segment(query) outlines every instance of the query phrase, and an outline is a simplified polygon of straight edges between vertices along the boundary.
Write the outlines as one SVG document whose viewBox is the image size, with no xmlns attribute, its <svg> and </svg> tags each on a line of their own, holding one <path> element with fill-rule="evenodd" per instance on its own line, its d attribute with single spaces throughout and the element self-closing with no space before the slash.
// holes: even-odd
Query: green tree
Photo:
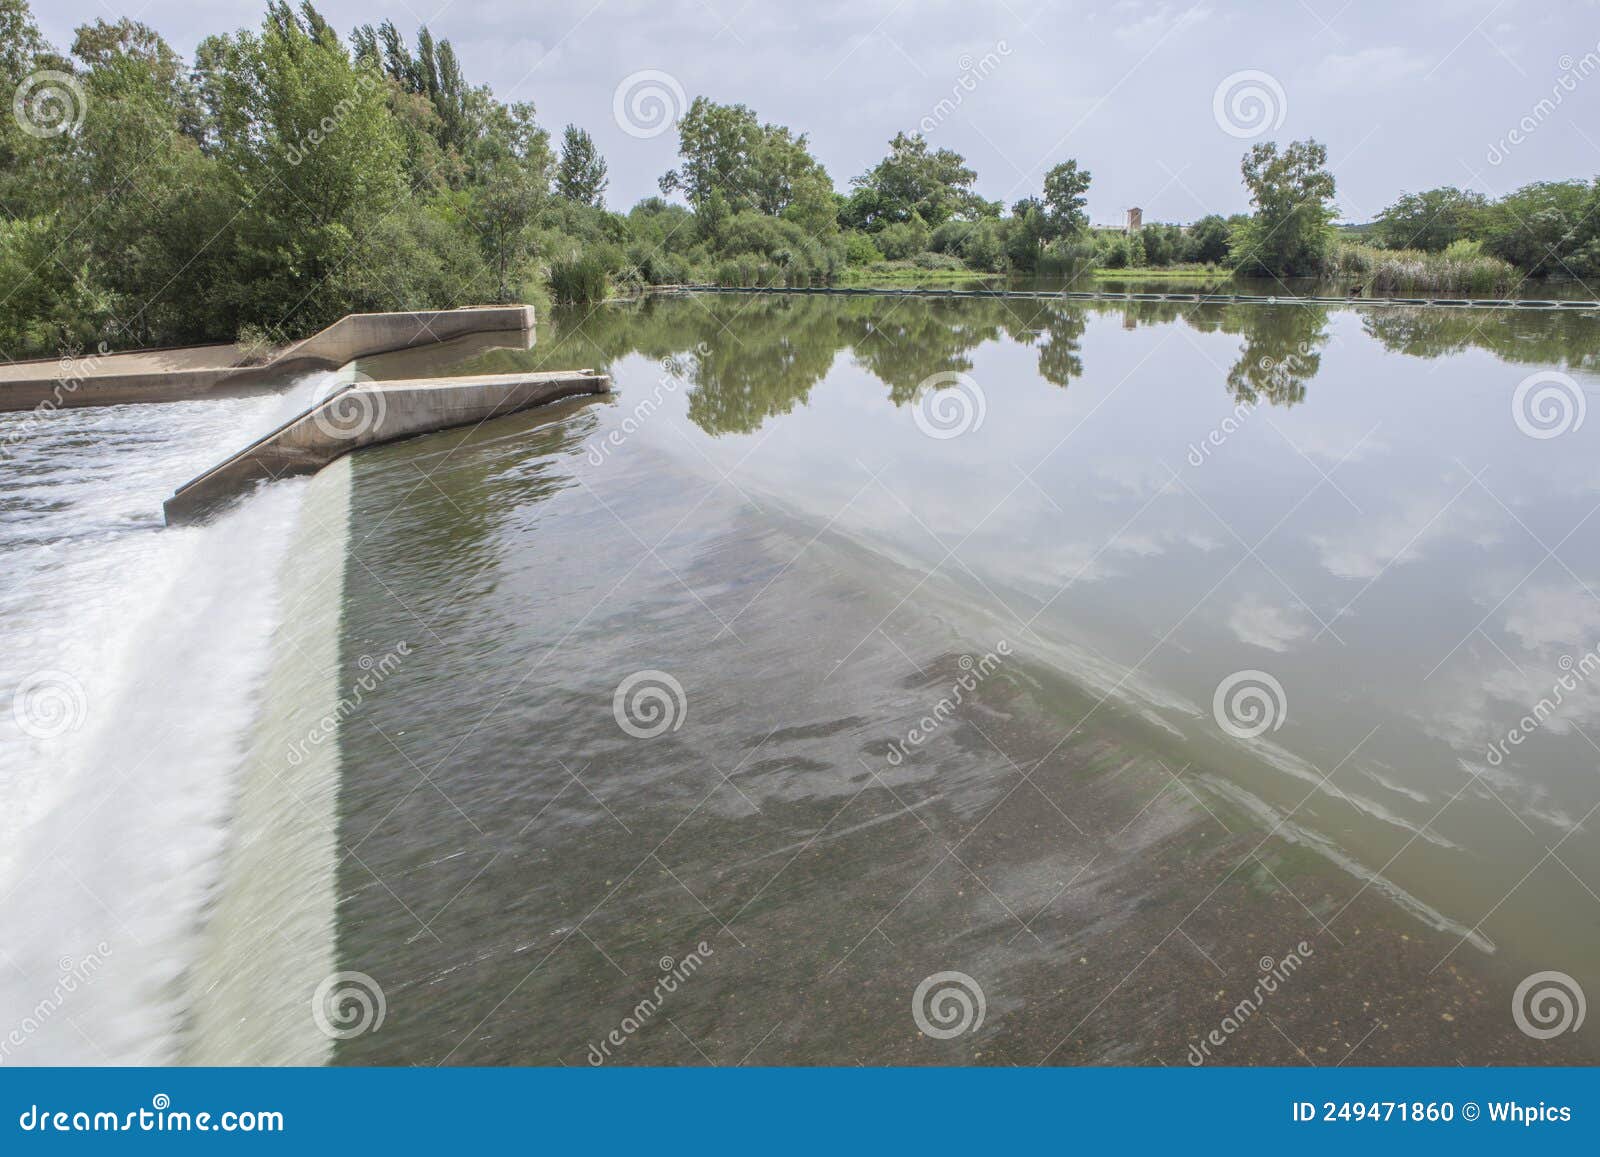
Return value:
<svg viewBox="0 0 1600 1157">
<path fill-rule="evenodd" d="M 785 126 L 761 123 L 753 110 L 742 104 L 723 105 L 698 96 L 679 123 L 680 165 L 663 176 L 658 183 L 663 194 L 681 191 L 698 214 L 708 210 L 715 219 L 746 211 L 786 216 L 813 230 L 831 229 L 834 213 L 831 182 L 821 164 L 810 154 L 806 134 L 795 135 Z"/>
<path fill-rule="evenodd" d="M 851 182 L 863 196 L 852 196 L 846 215 L 848 223 L 875 231 L 895 222 L 909 222 L 915 217 L 933 228 L 954 217 L 970 219 L 998 213 L 972 190 L 977 176 L 960 154 L 948 149 L 930 150 L 923 135 L 901 133 L 891 140 L 889 154 L 873 168 Z"/>
<path fill-rule="evenodd" d="M 1091 174 L 1085 170 L 1080 170 L 1075 160 L 1068 160 L 1051 168 L 1045 175 L 1043 201 L 1050 239 L 1074 235 L 1087 227 L 1086 195 L 1091 183 Z"/>
<path fill-rule="evenodd" d="M 564 130 L 561 154 L 556 168 L 555 187 L 557 194 L 582 204 L 602 207 L 604 192 L 608 185 L 607 164 L 598 152 L 589 133 L 569 123 Z"/>
<path fill-rule="evenodd" d="M 1420 193 L 1406 194 L 1381 212 L 1375 222 L 1376 241 L 1383 247 L 1393 249 L 1418 249 L 1438 253 L 1460 238 L 1471 237 L 1487 203 L 1481 194 L 1452 187 L 1442 187 Z"/>
<path fill-rule="evenodd" d="M 260 33 L 240 32 L 219 45 L 219 153 L 240 212 L 232 236 L 234 269 L 223 291 L 231 296 L 238 320 L 279 326 L 292 318 L 301 327 L 329 323 L 359 301 L 362 308 L 380 308 L 386 298 L 377 268 L 401 255 L 372 247 L 374 226 L 406 199 L 401 147 L 382 84 L 370 70 L 358 66 L 308 2 L 298 13 L 281 0 L 272 0 Z"/>
<path fill-rule="evenodd" d="M 1184 241 L 1184 259 L 1189 262 L 1211 264 L 1221 263 L 1228 259 L 1230 228 L 1225 219 L 1216 213 L 1201 218 L 1188 229 Z"/>
<path fill-rule="evenodd" d="M 1231 247 L 1236 266 L 1242 271 L 1276 276 L 1316 275 L 1325 269 L 1333 237 L 1335 181 L 1326 166 L 1326 147 L 1313 140 L 1294 142 L 1280 151 L 1276 143 L 1259 143 L 1243 159 L 1242 172 L 1255 212 L 1233 238 Z"/>
<path fill-rule="evenodd" d="M 1475 229 L 1486 251 L 1533 275 L 1564 274 L 1586 275 L 1572 263 L 1577 252 L 1593 244 L 1595 195 L 1590 183 L 1584 181 L 1537 182 L 1515 190 L 1488 206 L 1481 214 Z"/>
</svg>

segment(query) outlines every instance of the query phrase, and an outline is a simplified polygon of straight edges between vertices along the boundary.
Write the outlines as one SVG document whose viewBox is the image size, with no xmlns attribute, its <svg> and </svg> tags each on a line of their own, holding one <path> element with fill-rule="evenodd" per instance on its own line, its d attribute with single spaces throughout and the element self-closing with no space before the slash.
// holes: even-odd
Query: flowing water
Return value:
<svg viewBox="0 0 1600 1157">
<path fill-rule="evenodd" d="M 0 722 L 0 1033 L 27 1022 L 4 1061 L 335 1063 L 1569 1063 L 1595 1060 L 1592 1031 L 1530 1036 L 1513 993 L 1533 973 L 1600 994 L 1600 545 L 1600 464 L 1585 408 L 1600 347 L 1595 319 L 1556 313 L 962 300 L 707 297 L 658 300 L 557 317 L 530 351 L 450 347 L 365 361 L 369 375 L 606 366 L 618 393 L 363 452 L 314 478 L 264 489 L 207 527 L 161 530 L 158 503 L 175 485 L 309 394 L 60 413 L 30 429 L 0 482 L 0 688 L 26 706 Z"/>
</svg>

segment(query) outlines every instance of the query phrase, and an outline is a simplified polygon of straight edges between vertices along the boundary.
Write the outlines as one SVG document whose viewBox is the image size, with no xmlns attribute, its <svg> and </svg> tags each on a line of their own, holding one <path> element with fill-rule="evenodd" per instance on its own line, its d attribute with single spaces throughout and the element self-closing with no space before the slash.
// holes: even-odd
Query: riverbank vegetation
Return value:
<svg viewBox="0 0 1600 1157">
<path fill-rule="evenodd" d="M 260 27 L 206 37 L 186 62 L 153 29 L 129 19 L 80 26 L 65 52 L 44 41 L 24 0 L 0 0 L 0 74 L 16 115 L 0 119 L 0 350 L 15 358 L 97 347 L 234 340 L 285 342 L 352 311 L 424 308 L 504 300 L 584 302 L 644 285 L 712 282 L 742 286 L 944 282 L 1022 275 L 1088 288 L 1096 277 L 1218 279 L 1234 274 L 1337 279 L 1339 292 L 1506 293 L 1529 277 L 1586 277 L 1600 271 L 1600 189 L 1586 181 L 1535 183 L 1495 201 L 1450 188 L 1403 195 L 1357 236 L 1336 227 L 1336 190 L 1324 147 L 1314 141 L 1256 145 L 1242 160 L 1251 213 L 1122 229 L 1090 226 L 1087 207 L 1092 174 L 1068 157 L 1048 168 L 1035 192 L 1007 205 L 979 195 L 976 172 L 959 153 L 903 131 L 890 138 L 883 158 L 841 186 L 814 155 L 809 138 L 742 105 L 697 96 L 677 119 L 678 163 L 660 178 L 660 192 L 622 211 L 607 204 L 609 169 L 589 132 L 570 124 L 554 140 L 529 102 L 503 100 L 467 77 L 451 45 L 423 28 L 409 39 L 389 22 L 338 32 L 311 3 L 270 2 Z"/>
</svg>

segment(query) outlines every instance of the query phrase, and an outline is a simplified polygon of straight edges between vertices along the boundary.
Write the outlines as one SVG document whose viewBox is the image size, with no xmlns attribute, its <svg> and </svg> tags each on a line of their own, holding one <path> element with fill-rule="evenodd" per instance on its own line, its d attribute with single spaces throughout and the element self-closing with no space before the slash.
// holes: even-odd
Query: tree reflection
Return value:
<svg viewBox="0 0 1600 1157">
<path fill-rule="evenodd" d="M 1224 382 L 1237 401 L 1288 406 L 1304 400 L 1330 337 L 1330 309 L 1322 306 L 1156 301 L 1069 301 L 1060 299 L 802 295 L 654 297 L 582 310 L 556 310 L 542 321 L 537 345 L 531 350 L 498 350 L 474 360 L 463 372 L 500 372 L 536 368 L 606 367 L 628 355 L 680 359 L 689 389 L 688 417 L 709 433 L 747 433 L 803 404 L 842 353 L 883 383 L 896 406 L 911 403 L 926 380 L 937 373 L 971 373 L 976 349 L 988 342 L 1010 341 L 1035 349 L 1039 377 L 1064 388 L 1085 373 L 1082 343 L 1091 314 L 1117 314 L 1124 327 L 1186 325 L 1197 332 L 1237 335 L 1242 344 Z M 1363 310 L 1363 330 L 1386 348 L 1409 356 L 1436 357 L 1470 348 L 1484 348 L 1507 360 L 1594 369 L 1600 349 L 1600 325 L 1594 317 L 1556 312 L 1486 312 L 1389 306 Z"/>
</svg>

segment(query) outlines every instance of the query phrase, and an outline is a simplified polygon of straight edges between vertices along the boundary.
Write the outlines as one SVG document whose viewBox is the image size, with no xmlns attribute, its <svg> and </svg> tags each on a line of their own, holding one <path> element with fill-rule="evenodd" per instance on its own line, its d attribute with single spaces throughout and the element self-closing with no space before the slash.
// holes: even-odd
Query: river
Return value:
<svg viewBox="0 0 1600 1157">
<path fill-rule="evenodd" d="M 372 377 L 596 366 L 614 374 L 617 393 L 363 452 L 318 476 L 265 488 L 206 527 L 162 529 L 159 504 L 172 488 L 328 384 L 309 378 L 284 395 L 30 415 L 0 481 L 0 687 L 15 710 L 0 721 L 0 1027 L 5 1063 L 714 1064 L 1591 1063 L 1594 1034 L 1529 1035 L 1513 992 L 1541 971 L 1600 994 L 1600 668 L 1600 467 L 1584 412 L 1600 342 L 1592 317 L 1528 311 L 772 296 L 657 299 L 555 314 L 530 350 L 448 347 L 363 361 Z"/>
</svg>

